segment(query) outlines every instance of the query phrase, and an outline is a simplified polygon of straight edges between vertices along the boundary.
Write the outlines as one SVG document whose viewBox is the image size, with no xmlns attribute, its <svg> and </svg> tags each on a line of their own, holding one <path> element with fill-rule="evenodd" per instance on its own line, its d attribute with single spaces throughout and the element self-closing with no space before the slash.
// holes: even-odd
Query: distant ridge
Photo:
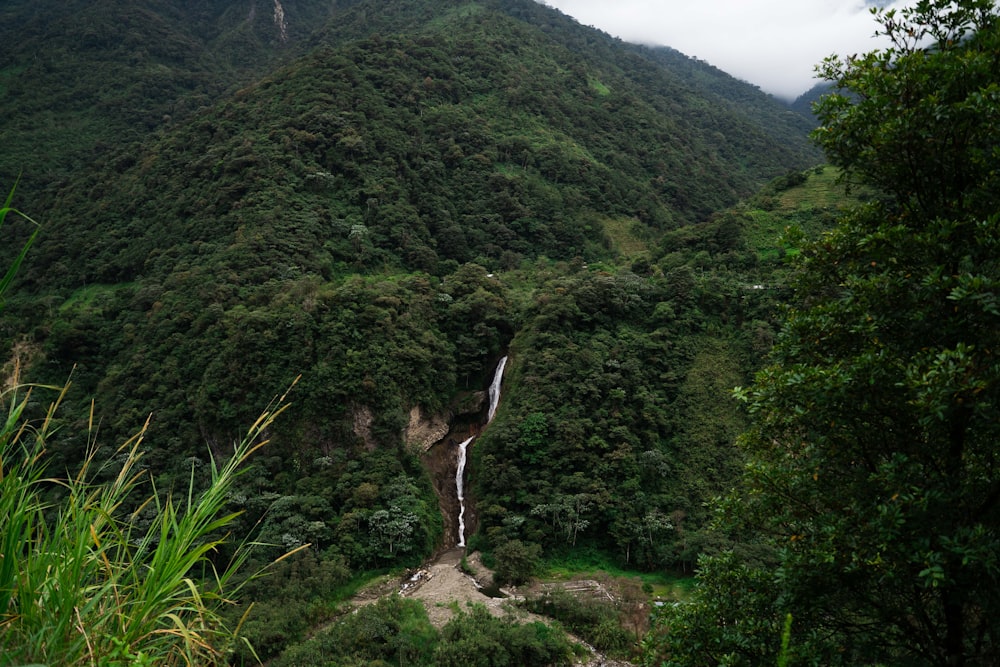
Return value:
<svg viewBox="0 0 1000 667">
<path fill-rule="evenodd" d="M 431 29 L 450 14 L 490 9 L 527 23 L 594 66 L 601 63 L 633 78 L 649 64 L 649 51 L 640 60 L 622 60 L 631 47 L 532 0 L 490 0 L 474 3 L 452 0 L 433 3 L 414 1 L 394 3 L 391 11 L 371 0 L 329 2 L 318 0 L 284 0 L 285 40 L 275 24 L 273 1 L 257 0 L 237 5 L 227 2 L 177 2 L 152 0 L 139 6 L 129 0 L 75 1 L 17 0 L 0 9 L 0 37 L 8 47 L 0 58 L 0 100 L 12 111 L 0 119 L 0 130 L 7 140 L 0 161 L 0 180 L 9 181 L 18 173 L 25 172 L 22 192 L 29 194 L 36 183 L 59 180 L 115 146 L 137 141 L 151 131 L 178 122 L 279 65 L 320 45 L 335 45 L 376 34 L 411 33 Z M 673 77 L 686 77 L 697 91 L 706 68 L 682 57 L 663 58 L 660 64 L 667 65 Z M 761 120 L 765 126 L 784 123 L 779 116 Z M 727 89 L 739 99 L 739 85 Z"/>
</svg>

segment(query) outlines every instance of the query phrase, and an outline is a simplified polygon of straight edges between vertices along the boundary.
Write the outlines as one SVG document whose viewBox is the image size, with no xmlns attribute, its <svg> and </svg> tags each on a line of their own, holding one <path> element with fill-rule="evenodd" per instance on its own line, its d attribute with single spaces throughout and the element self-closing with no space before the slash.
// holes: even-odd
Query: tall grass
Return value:
<svg viewBox="0 0 1000 667">
<path fill-rule="evenodd" d="M 0 665 L 201 665 L 222 663 L 239 630 L 226 627 L 220 615 L 236 571 L 244 564 L 253 545 L 244 541 L 233 550 L 234 556 L 217 569 L 218 548 L 231 537 L 225 531 L 237 515 L 224 512 L 228 492 L 250 456 L 265 443 L 265 433 L 286 406 L 283 395 L 264 412 L 224 464 L 212 460 L 210 484 L 198 494 L 191 479 L 186 494 L 178 500 L 158 493 L 142 466 L 142 444 L 145 427 L 117 450 L 111 482 L 92 482 L 101 464 L 92 438 L 84 461 L 75 476 L 47 476 L 45 457 L 46 442 L 53 437 L 53 418 L 67 388 L 62 389 L 43 420 L 33 424 L 23 417 L 31 392 L 18 387 L 0 394 L 8 413 L 0 428 Z M 151 507 L 156 510 L 152 523 L 139 528 L 138 513 Z"/>
<path fill-rule="evenodd" d="M 10 212 L 34 225 L 34 230 L 25 243 L 6 271 L 0 278 L 0 306 L 3 302 L 3 296 L 8 289 L 17 271 L 31 246 L 40 232 L 40 225 L 29 217 L 11 206 L 17 183 L 15 182 L 0 210 L 0 230 L 2 230 L 6 217 Z"/>
</svg>

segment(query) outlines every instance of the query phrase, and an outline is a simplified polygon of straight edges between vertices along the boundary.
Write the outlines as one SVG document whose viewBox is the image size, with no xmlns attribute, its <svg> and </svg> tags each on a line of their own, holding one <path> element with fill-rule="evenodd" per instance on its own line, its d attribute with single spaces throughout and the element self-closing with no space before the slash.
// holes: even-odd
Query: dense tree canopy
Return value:
<svg viewBox="0 0 1000 667">
<path fill-rule="evenodd" d="M 697 602 L 661 618 L 658 653 L 672 664 L 759 664 L 777 651 L 786 612 L 794 615 L 790 657 L 801 664 L 853 664 L 954 665 L 995 664 L 999 636 L 1000 462 L 997 457 L 1000 364 L 997 359 L 1000 219 L 996 182 L 1000 157 L 996 142 L 1000 104 L 1000 28 L 994 3 L 974 0 L 956 3 L 924 0 L 911 9 L 877 14 L 894 47 L 849 60 L 829 59 L 820 70 L 843 90 L 818 104 L 822 127 L 815 134 L 833 161 L 859 182 L 879 189 L 884 197 L 853 212 L 801 256 L 794 305 L 788 312 L 771 364 L 744 393 L 755 426 L 741 438 L 750 459 L 746 495 L 723 514 L 738 524 L 757 528 L 758 560 L 727 555 L 705 563 Z"/>
</svg>

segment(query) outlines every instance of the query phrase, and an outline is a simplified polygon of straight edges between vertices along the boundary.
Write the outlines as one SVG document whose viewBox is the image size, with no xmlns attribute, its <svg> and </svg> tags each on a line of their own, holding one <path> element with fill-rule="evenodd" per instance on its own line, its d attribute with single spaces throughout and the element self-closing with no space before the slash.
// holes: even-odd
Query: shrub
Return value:
<svg viewBox="0 0 1000 667">
<path fill-rule="evenodd" d="M 619 611 L 612 602 L 595 598 L 577 596 L 562 590 L 553 590 L 536 597 L 526 599 L 523 605 L 529 611 L 552 618 L 560 622 L 570 631 L 579 636 L 599 650 L 620 653 L 626 652 L 633 643 L 634 638 L 622 625 Z"/>
<path fill-rule="evenodd" d="M 504 543 L 494 549 L 493 554 L 496 582 L 501 585 L 505 584 L 520 585 L 528 582 L 534 574 L 538 566 L 541 555 L 541 546 L 533 543 L 525 543 L 515 539 Z"/>
<path fill-rule="evenodd" d="M 439 667 L 526 667 L 570 664 L 572 653 L 570 644 L 562 633 L 540 622 L 518 624 L 508 617 L 501 619 L 491 616 L 485 606 L 477 605 L 472 607 L 469 613 L 459 613 L 442 629 L 442 640 L 435 650 L 433 664 Z"/>
<path fill-rule="evenodd" d="M 272 665 L 276 667 L 311 667 L 323 665 L 386 664 L 430 665 L 431 654 L 438 640 L 437 633 L 429 621 L 423 605 L 418 601 L 394 595 L 382 598 L 373 604 L 360 607 L 353 613 L 345 615 L 306 642 L 289 648 Z"/>
</svg>

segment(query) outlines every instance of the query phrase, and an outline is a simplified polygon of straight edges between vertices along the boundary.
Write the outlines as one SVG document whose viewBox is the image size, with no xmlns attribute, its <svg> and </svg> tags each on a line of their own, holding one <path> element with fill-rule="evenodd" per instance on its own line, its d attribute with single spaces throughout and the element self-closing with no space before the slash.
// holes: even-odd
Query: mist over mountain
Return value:
<svg viewBox="0 0 1000 667">
<path fill-rule="evenodd" d="M 824 95 L 834 92 L 835 88 L 832 84 L 823 82 L 817 84 L 797 98 L 790 105 L 791 109 L 803 115 L 807 114 L 812 115 L 812 106 Z"/>
</svg>

